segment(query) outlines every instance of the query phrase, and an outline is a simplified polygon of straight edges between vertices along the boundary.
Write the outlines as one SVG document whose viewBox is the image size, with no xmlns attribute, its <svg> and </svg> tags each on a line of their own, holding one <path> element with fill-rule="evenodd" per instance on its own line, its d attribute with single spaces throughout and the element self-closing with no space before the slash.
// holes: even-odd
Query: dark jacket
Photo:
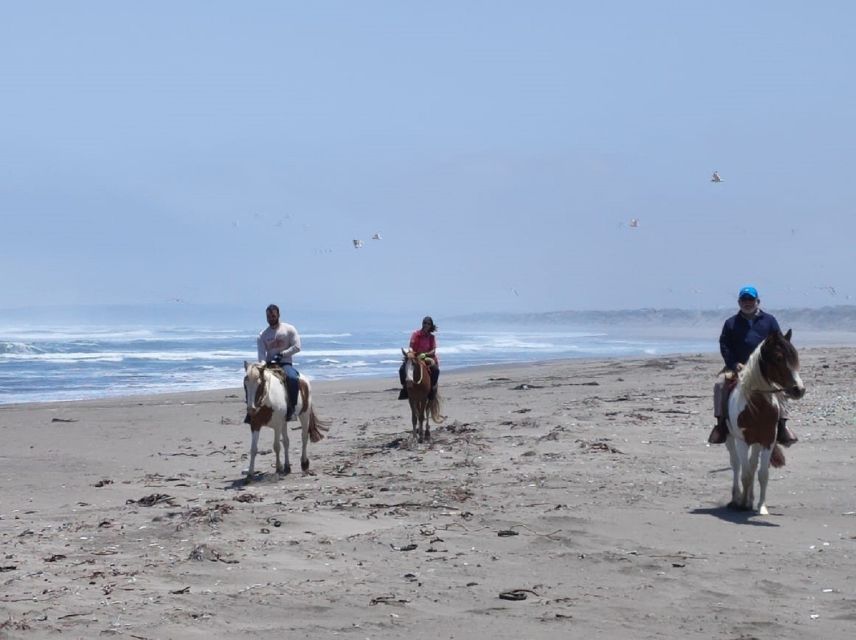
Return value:
<svg viewBox="0 0 856 640">
<path fill-rule="evenodd" d="M 775 331 L 780 331 L 778 323 L 774 316 L 761 310 L 749 321 L 739 312 L 725 321 L 719 341 L 722 356 L 728 369 L 735 370 L 737 363 L 746 364 L 750 355 L 761 342 L 769 335 Z"/>
</svg>

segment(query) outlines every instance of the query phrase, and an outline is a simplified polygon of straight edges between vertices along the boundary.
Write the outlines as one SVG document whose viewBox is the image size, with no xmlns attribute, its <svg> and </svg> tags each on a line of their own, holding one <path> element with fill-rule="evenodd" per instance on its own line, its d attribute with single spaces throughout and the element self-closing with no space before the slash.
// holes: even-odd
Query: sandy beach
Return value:
<svg viewBox="0 0 856 640">
<path fill-rule="evenodd" d="M 791 405 L 791 422 L 801 441 L 786 452 L 787 466 L 771 472 L 767 517 L 727 510 L 731 477 L 726 448 L 707 446 L 713 380 L 721 362 L 715 355 L 603 361 L 570 361 L 445 373 L 440 379 L 446 422 L 432 426 L 432 444 L 411 442 L 409 405 L 396 399 L 395 379 L 314 383 L 316 411 L 332 424 L 327 440 L 310 445 L 311 473 L 279 476 L 273 470 L 272 430 L 262 431 L 258 482 L 243 484 L 250 439 L 239 382 L 230 390 L 92 401 L 0 407 L 0 638 L 245 638 L 281 634 L 296 638 L 392 639 L 397 638 L 850 638 L 856 623 L 856 462 L 854 453 L 856 348 L 805 348 L 800 352 L 807 396 Z M 299 470 L 299 433 L 291 430 L 291 463 Z"/>
</svg>

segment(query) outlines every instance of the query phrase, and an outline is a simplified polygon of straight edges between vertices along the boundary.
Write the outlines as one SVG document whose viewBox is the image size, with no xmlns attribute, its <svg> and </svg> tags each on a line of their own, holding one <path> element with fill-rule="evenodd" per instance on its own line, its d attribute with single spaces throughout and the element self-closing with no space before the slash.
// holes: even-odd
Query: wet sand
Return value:
<svg viewBox="0 0 856 640">
<path fill-rule="evenodd" d="M 262 431 L 257 483 L 243 485 L 249 444 L 241 389 L 175 395 L 0 407 L 0 638 L 243 638 L 283 632 L 291 637 L 375 639 L 417 638 L 846 638 L 856 623 L 856 456 L 854 452 L 856 348 L 810 348 L 800 352 L 807 397 L 791 405 L 791 422 L 801 441 L 786 452 L 787 466 L 771 472 L 767 517 L 727 510 L 731 478 L 726 448 L 708 446 L 712 384 L 721 361 L 711 354 L 636 360 L 568 361 L 442 374 L 445 423 L 434 426 L 430 445 L 411 441 L 409 405 L 396 399 L 395 379 L 314 383 L 317 412 L 332 423 L 328 439 L 310 445 L 311 475 L 274 473 L 271 430 Z M 299 432 L 291 431 L 291 465 L 299 470 Z"/>
</svg>

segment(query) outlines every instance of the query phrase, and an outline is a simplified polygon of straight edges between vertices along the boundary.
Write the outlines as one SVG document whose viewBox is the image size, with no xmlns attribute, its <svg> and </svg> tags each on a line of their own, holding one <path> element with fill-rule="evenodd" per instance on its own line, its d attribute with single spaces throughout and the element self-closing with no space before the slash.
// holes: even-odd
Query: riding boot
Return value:
<svg viewBox="0 0 856 640">
<path fill-rule="evenodd" d="M 408 395 L 407 392 L 406 387 L 402 387 L 399 394 L 398 399 L 401 400 L 408 399 Z"/>
<path fill-rule="evenodd" d="M 286 422 L 291 421 L 294 419 L 295 406 L 289 403 L 287 407 L 286 420 Z"/>
<path fill-rule="evenodd" d="M 436 387 L 432 387 L 430 391 L 429 390 L 428 398 L 427 398 L 429 402 L 434 400 L 436 396 Z"/>
<path fill-rule="evenodd" d="M 708 444 L 722 444 L 726 442 L 728 434 L 728 428 L 726 422 L 726 418 L 720 415 L 717 419 L 717 423 L 711 432 L 708 438 Z"/>
<path fill-rule="evenodd" d="M 787 426 L 787 419 L 779 419 L 777 427 L 777 443 L 785 447 L 789 447 L 799 441 L 798 438 L 794 432 Z"/>
<path fill-rule="evenodd" d="M 243 421 L 244 424 L 251 424 L 251 417 L 249 412 L 248 410 Z"/>
</svg>

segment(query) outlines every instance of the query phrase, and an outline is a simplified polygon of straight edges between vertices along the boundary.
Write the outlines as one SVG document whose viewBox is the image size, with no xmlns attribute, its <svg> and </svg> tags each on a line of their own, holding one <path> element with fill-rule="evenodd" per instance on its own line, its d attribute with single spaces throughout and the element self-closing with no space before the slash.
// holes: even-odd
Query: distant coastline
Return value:
<svg viewBox="0 0 856 640">
<path fill-rule="evenodd" d="M 673 327 L 694 328 L 720 327 L 726 318 L 736 312 L 736 308 L 703 310 L 642 308 L 644 309 L 598 311 L 593 310 L 581 311 L 572 310 L 528 313 L 478 313 L 450 316 L 445 321 L 469 325 L 482 323 L 487 324 L 517 324 L 551 326 L 598 326 L 609 327 L 624 326 L 638 328 L 648 327 L 653 328 Z M 856 332 L 856 305 L 841 305 L 816 308 L 796 308 L 766 309 L 775 316 L 783 328 L 793 327 L 797 330 L 817 332 Z"/>
</svg>

